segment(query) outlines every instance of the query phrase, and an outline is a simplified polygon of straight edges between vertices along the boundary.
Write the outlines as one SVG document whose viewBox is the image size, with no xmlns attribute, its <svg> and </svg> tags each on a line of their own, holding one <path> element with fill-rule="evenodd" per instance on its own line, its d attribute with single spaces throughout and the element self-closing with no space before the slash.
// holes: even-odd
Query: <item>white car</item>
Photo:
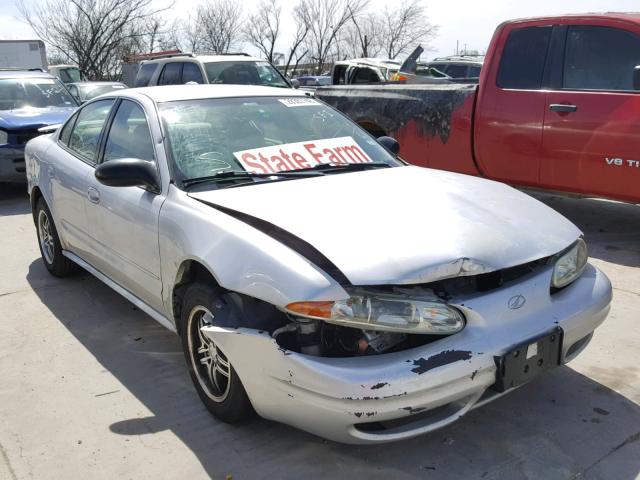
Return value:
<svg viewBox="0 0 640 480">
<path fill-rule="evenodd" d="M 207 408 L 222 421 L 237 422 L 251 412 L 345 443 L 376 443 L 409 438 L 446 425 L 462 415 L 578 355 L 609 311 L 612 287 L 606 276 L 589 263 L 580 230 L 552 209 L 506 185 L 469 176 L 405 165 L 394 153 L 398 144 L 388 137 L 377 140 L 334 109 L 295 90 L 232 85 L 189 85 L 121 90 L 92 100 L 79 109 L 56 133 L 31 140 L 26 148 L 28 184 L 44 264 L 53 275 L 64 276 L 80 265 L 180 336 L 195 388 Z"/>
</svg>

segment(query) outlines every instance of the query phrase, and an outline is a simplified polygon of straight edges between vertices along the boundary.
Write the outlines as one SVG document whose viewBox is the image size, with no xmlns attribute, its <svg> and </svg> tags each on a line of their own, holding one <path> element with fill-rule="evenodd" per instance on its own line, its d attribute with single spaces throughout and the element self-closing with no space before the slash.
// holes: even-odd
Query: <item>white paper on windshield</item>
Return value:
<svg viewBox="0 0 640 480">
<path fill-rule="evenodd" d="M 314 99 L 306 97 L 294 97 L 292 98 L 286 98 L 278 99 L 281 103 L 288 107 L 312 106 L 320 105 L 318 101 Z"/>
<path fill-rule="evenodd" d="M 274 173 L 309 168 L 323 164 L 331 164 L 336 165 L 358 163 L 372 163 L 371 159 L 351 136 L 324 139 L 278 145 L 234 152 L 234 156 L 247 171 L 255 173 Z"/>
</svg>

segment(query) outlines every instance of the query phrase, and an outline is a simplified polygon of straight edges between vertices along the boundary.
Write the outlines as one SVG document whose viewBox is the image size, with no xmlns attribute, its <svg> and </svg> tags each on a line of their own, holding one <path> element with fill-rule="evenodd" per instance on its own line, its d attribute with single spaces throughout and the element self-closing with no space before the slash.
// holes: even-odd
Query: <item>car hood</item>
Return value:
<svg viewBox="0 0 640 480">
<path fill-rule="evenodd" d="M 0 111 L 0 128 L 10 130 L 29 129 L 40 128 L 44 126 L 52 125 L 62 123 L 69 117 L 76 107 L 72 107 L 27 108 L 12 110 L 4 110 Z"/>
<path fill-rule="evenodd" d="M 428 282 L 451 277 L 484 273 L 522 264 L 558 253 L 582 235 L 578 228 L 561 215 L 540 202 L 504 184 L 465 175 L 411 166 L 403 167 L 356 172 L 224 189 L 189 193 L 191 197 L 223 210 L 273 236 L 273 231 L 285 230 L 304 242 L 292 242 L 298 246 L 308 244 L 319 251 L 355 285 L 410 284 Z M 262 220 L 255 223 L 251 217 Z M 305 249 L 296 248 L 303 254 Z"/>
</svg>

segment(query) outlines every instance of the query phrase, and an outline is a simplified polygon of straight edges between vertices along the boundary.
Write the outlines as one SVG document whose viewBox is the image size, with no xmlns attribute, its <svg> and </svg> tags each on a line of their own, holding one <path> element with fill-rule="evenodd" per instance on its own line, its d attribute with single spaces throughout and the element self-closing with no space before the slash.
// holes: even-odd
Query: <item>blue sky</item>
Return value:
<svg viewBox="0 0 640 480">
<path fill-rule="evenodd" d="M 424 0 L 427 13 L 432 23 L 439 25 L 439 36 L 431 43 L 428 57 L 453 54 L 458 40 L 461 48 L 466 44 L 468 48 L 482 50 L 487 47 L 495 27 L 503 21 L 514 18 L 552 14 L 611 11 L 640 11 L 640 3 L 636 0 L 543 0 L 529 1 L 507 0 Z M 18 20 L 19 14 L 12 0 L 2 0 L 3 8 L 0 14 L 0 38 L 7 39 L 33 38 L 34 34 L 28 26 Z M 293 29 L 290 13 L 294 0 L 280 0 L 283 7 L 283 36 L 278 46 L 281 50 L 285 49 Z M 167 16 L 172 18 L 186 14 L 204 0 L 176 0 L 175 5 Z M 250 10 L 259 0 L 241 0 L 246 12 Z M 371 8 L 380 8 L 389 2 L 383 0 L 371 0 Z M 167 0 L 153 0 L 160 6 L 168 4 Z M 36 4 L 39 0 L 26 0 L 28 4 Z M 256 53 L 250 48 L 245 48 L 251 53 Z"/>
</svg>

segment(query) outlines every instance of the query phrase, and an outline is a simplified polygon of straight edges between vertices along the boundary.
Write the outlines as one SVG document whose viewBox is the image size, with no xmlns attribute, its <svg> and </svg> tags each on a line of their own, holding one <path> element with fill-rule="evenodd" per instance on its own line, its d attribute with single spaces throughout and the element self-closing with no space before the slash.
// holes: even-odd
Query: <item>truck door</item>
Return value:
<svg viewBox="0 0 640 480">
<path fill-rule="evenodd" d="M 552 25 L 525 26 L 507 25 L 496 39 L 492 57 L 500 60 L 492 62 L 479 87 L 474 136 L 476 158 L 485 176 L 510 183 L 536 185 L 538 181 L 542 138 L 542 130 L 546 101 L 546 92 L 542 89 L 546 62 L 552 31 Z"/>
<path fill-rule="evenodd" d="M 634 90 L 633 81 L 634 68 L 640 64 L 640 29 L 631 24 L 614 28 L 609 26 L 576 24 L 559 26 L 566 40 L 557 54 L 558 62 L 554 62 L 552 87 L 547 96 L 544 123 L 541 182 L 544 187 L 580 193 L 593 194 L 633 201 L 640 200 L 638 185 L 640 178 L 640 92 Z"/>
</svg>

